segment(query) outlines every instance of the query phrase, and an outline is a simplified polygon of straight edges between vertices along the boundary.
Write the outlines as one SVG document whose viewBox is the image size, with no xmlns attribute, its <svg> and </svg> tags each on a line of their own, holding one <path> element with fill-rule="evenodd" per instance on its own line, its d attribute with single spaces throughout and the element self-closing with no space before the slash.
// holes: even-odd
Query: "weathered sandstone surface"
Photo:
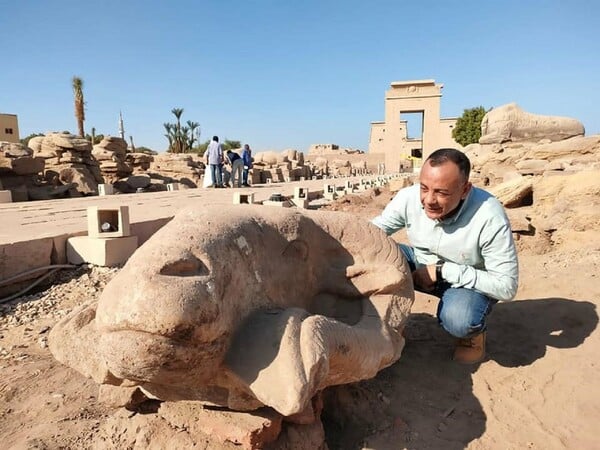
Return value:
<svg viewBox="0 0 600 450">
<path fill-rule="evenodd" d="M 515 232 L 534 236 L 538 252 L 548 251 L 552 245 L 569 242 L 575 245 L 593 245 L 597 238 L 595 231 L 600 227 L 600 135 L 585 137 L 580 123 L 574 119 L 532 115 L 523 111 L 513 103 L 491 110 L 484 118 L 480 143 L 467 146 L 464 150 L 471 160 L 473 181 L 484 186 L 508 208 L 508 214 Z"/>
<path fill-rule="evenodd" d="M 67 185 L 73 185 L 75 192 L 71 189 L 70 196 L 97 194 L 97 184 L 104 182 L 98 162 L 92 155 L 92 147 L 90 142 L 86 140 L 67 133 L 49 133 L 44 136 L 36 137 L 29 140 L 28 145 L 34 152 L 34 156 L 45 158 L 45 179 L 56 186 Z"/>
<path fill-rule="evenodd" d="M 85 141 L 64 133 L 51 133 L 46 136 L 30 139 L 31 147 L 16 143 L 0 142 L 0 185 L 11 191 L 13 201 L 39 200 L 57 198 L 68 196 L 73 197 L 96 192 L 98 180 L 102 180 L 97 165 L 89 153 L 89 145 Z"/>
<path fill-rule="evenodd" d="M 539 115 L 525 112 L 515 102 L 492 109 L 484 116 L 481 126 L 481 137 L 479 143 L 484 144 L 524 141 L 537 141 L 541 139 L 546 139 L 552 141 L 558 141 L 572 137 L 584 135 L 584 126 L 575 119 L 564 117 Z"/>
<path fill-rule="evenodd" d="M 314 419 L 312 398 L 327 386 L 349 383 L 374 377 L 378 371 L 398 361 L 404 344 L 402 333 L 414 296 L 409 269 L 396 244 L 377 228 L 348 214 L 315 211 L 304 214 L 284 209 L 250 206 L 246 207 L 198 207 L 182 211 L 132 256 L 120 273 L 107 285 L 98 302 L 83 306 L 54 327 L 50 337 L 50 349 L 58 360 L 101 383 L 122 387 L 138 387 L 149 397 L 164 400 L 195 400 L 239 410 L 253 410 L 267 405 L 294 421 L 306 423 Z"/>
<path fill-rule="evenodd" d="M 250 181 L 255 184 L 258 183 L 266 183 L 268 179 L 274 182 L 297 181 L 303 177 L 307 179 L 313 175 L 309 166 L 305 164 L 304 155 L 302 152 L 293 149 L 289 149 L 281 152 L 269 151 L 259 152 L 253 155 L 253 168 L 250 172 Z"/>
<path fill-rule="evenodd" d="M 132 173 L 132 167 L 126 163 L 127 143 L 123 138 L 108 136 L 103 138 L 100 143 L 94 145 L 92 154 L 99 163 L 101 171 L 105 178 L 107 183 L 113 183 L 119 179 L 127 176 Z"/>
</svg>

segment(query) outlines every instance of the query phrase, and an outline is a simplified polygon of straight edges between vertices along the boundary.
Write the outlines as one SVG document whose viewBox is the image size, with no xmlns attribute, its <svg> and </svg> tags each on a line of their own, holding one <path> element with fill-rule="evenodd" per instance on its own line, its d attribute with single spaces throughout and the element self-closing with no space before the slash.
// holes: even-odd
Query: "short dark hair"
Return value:
<svg viewBox="0 0 600 450">
<path fill-rule="evenodd" d="M 218 142 L 219 140 L 218 136 L 213 136 L 212 140 Z"/>
<path fill-rule="evenodd" d="M 431 153 L 425 162 L 429 162 L 432 167 L 438 166 L 448 161 L 450 161 L 457 165 L 460 173 L 464 176 L 465 180 L 468 181 L 470 173 L 471 165 L 470 161 L 464 153 L 454 148 L 441 148 Z"/>
</svg>

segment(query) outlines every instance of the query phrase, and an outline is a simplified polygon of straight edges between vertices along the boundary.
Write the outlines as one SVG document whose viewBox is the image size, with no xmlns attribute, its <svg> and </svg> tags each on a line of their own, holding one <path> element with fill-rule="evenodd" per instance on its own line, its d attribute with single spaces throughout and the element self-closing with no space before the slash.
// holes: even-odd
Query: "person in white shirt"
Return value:
<svg viewBox="0 0 600 450">
<path fill-rule="evenodd" d="M 518 283 L 518 261 L 509 221 L 500 202 L 488 192 L 472 186 L 469 180 L 471 164 L 466 155 L 458 150 L 445 148 L 434 151 L 427 159 L 421 168 L 419 184 L 400 190 L 379 216 L 371 221 L 389 235 L 406 227 L 410 245 L 399 244 L 412 270 L 415 289 L 440 297 L 437 310 L 438 320 L 444 329 L 459 339 L 454 354 L 454 360 L 465 363 L 477 363 L 485 357 L 485 341 L 486 319 L 496 301 L 511 301 L 516 294 Z"/>
<path fill-rule="evenodd" d="M 214 188 L 223 188 L 224 186 L 222 177 L 223 153 L 222 145 L 219 142 L 218 136 L 213 136 L 212 140 L 209 144 L 206 151 L 207 157 L 207 163 L 209 164 L 211 172 L 213 183 Z"/>
</svg>

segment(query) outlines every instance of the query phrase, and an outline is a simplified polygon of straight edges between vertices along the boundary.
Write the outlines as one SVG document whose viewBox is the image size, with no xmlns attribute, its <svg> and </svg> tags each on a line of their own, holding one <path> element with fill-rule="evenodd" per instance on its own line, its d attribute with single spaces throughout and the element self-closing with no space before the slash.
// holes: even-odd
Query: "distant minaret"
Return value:
<svg viewBox="0 0 600 450">
<path fill-rule="evenodd" d="M 125 133 L 122 115 L 121 111 L 120 110 L 119 117 L 119 134 L 122 139 L 125 139 Z"/>
</svg>

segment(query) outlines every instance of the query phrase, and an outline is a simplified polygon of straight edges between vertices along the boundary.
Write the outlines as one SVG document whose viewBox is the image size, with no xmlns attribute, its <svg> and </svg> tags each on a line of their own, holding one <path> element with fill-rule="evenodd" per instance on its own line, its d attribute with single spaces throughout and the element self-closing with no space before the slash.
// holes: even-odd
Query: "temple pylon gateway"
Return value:
<svg viewBox="0 0 600 450">
<path fill-rule="evenodd" d="M 421 161 L 438 148 L 444 147 L 463 148 L 452 137 L 452 131 L 458 118 L 440 118 L 440 101 L 442 93 L 443 84 L 436 84 L 434 79 L 425 80 L 401 81 L 392 82 L 385 95 L 385 121 L 372 122 L 369 146 L 369 153 L 384 153 L 386 170 L 396 172 L 411 166 L 420 167 Z M 421 126 L 421 136 L 409 136 L 406 118 L 402 114 L 415 113 L 420 114 Z"/>
</svg>

